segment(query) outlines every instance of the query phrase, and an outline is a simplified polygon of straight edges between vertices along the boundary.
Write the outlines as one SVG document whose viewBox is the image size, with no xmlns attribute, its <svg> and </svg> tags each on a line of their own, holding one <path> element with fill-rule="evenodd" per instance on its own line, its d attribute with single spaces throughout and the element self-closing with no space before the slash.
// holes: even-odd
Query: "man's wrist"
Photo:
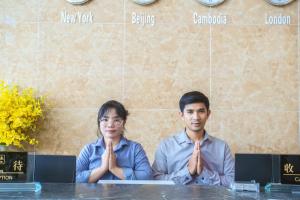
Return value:
<svg viewBox="0 0 300 200">
<path fill-rule="evenodd" d="M 114 175 L 117 170 L 118 172 L 118 169 L 121 169 L 119 167 L 115 166 L 110 168 L 109 167 L 109 171 L 111 171 Z"/>
</svg>

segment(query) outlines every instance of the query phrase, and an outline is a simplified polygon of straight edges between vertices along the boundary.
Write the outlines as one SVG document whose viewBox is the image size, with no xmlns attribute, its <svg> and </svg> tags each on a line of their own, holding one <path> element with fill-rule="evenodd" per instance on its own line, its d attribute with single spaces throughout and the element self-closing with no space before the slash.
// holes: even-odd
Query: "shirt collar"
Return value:
<svg viewBox="0 0 300 200">
<path fill-rule="evenodd" d="M 114 151 L 116 151 L 122 148 L 123 146 L 128 145 L 128 140 L 124 137 L 122 135 L 120 141 L 114 149 Z M 97 140 L 96 145 L 97 147 L 101 147 L 101 148 L 105 149 L 105 145 L 104 138 L 103 136 Z"/>
<path fill-rule="evenodd" d="M 128 145 L 128 140 L 124 137 L 122 136 L 119 143 L 117 145 L 114 149 L 114 151 L 116 151 L 120 149 L 124 146 Z"/>
<path fill-rule="evenodd" d="M 192 143 L 192 139 L 191 141 L 190 139 L 187 135 L 185 129 L 184 130 L 179 133 L 179 134 L 175 136 L 177 140 L 180 144 L 185 143 Z"/>
<path fill-rule="evenodd" d="M 98 138 L 95 145 L 96 147 L 100 147 L 105 148 L 104 138 L 103 137 L 99 137 L 101 138 Z"/>
<path fill-rule="evenodd" d="M 178 142 L 181 144 L 185 142 L 186 143 L 193 143 L 193 141 L 188 137 L 186 132 L 185 129 L 179 133 L 176 137 Z M 202 138 L 201 143 L 201 144 L 207 140 L 211 140 L 211 137 L 205 129 L 203 140 Z"/>
<path fill-rule="evenodd" d="M 200 146 L 206 141 L 210 141 L 212 138 L 211 137 L 206 130 L 205 130 L 203 139 L 200 141 Z"/>
</svg>

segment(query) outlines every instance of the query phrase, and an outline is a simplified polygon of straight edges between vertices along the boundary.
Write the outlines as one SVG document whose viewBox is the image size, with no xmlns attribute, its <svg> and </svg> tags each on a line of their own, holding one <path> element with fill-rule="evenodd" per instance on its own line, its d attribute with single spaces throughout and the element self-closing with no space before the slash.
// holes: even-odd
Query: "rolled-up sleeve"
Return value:
<svg viewBox="0 0 300 200">
<path fill-rule="evenodd" d="M 152 178 L 152 170 L 145 152 L 140 144 L 137 144 L 134 149 L 134 168 L 122 167 L 123 171 L 123 174 L 126 180 L 151 180 Z"/>
<path fill-rule="evenodd" d="M 171 180 L 175 182 L 173 183 L 180 184 L 187 184 L 193 180 L 193 178 L 190 174 L 187 165 L 182 168 L 177 170 L 170 173 L 168 171 L 168 165 L 166 156 L 164 152 L 166 152 L 164 145 L 164 142 L 161 142 L 155 154 L 155 158 L 154 162 L 152 166 L 154 179 L 159 180 Z"/>
<path fill-rule="evenodd" d="M 87 183 L 92 170 L 90 169 L 89 168 L 89 163 L 90 153 L 88 147 L 89 146 L 85 146 L 80 153 L 77 159 L 76 164 L 76 182 L 79 183 Z"/>
</svg>

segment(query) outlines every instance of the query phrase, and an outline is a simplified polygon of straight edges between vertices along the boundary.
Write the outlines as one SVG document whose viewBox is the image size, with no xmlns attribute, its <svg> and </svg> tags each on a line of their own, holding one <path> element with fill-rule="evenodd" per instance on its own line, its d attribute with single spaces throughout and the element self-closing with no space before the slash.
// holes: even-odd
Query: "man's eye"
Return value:
<svg viewBox="0 0 300 200">
<path fill-rule="evenodd" d="M 105 118 L 100 121 L 106 122 L 109 120 Z"/>
</svg>

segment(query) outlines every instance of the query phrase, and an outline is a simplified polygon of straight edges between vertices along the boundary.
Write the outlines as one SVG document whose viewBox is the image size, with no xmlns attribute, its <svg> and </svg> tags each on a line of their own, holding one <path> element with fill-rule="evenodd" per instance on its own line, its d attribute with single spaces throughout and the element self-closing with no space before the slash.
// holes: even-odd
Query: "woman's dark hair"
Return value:
<svg viewBox="0 0 300 200">
<path fill-rule="evenodd" d="M 129 114 L 128 112 L 123 105 L 119 102 L 114 100 L 109 100 L 111 101 L 108 101 L 101 106 L 98 112 L 97 123 L 99 131 L 100 129 L 100 120 L 109 110 L 114 109 L 115 109 L 117 114 L 124 122 L 125 123 Z"/>
<path fill-rule="evenodd" d="M 179 102 L 179 106 L 182 113 L 183 112 L 185 107 L 187 104 L 198 103 L 204 103 L 204 106 L 205 104 L 207 110 L 209 110 L 209 100 L 207 96 L 206 96 L 202 93 L 198 91 L 194 91 L 186 93 L 181 97 L 181 98 Z"/>
</svg>

